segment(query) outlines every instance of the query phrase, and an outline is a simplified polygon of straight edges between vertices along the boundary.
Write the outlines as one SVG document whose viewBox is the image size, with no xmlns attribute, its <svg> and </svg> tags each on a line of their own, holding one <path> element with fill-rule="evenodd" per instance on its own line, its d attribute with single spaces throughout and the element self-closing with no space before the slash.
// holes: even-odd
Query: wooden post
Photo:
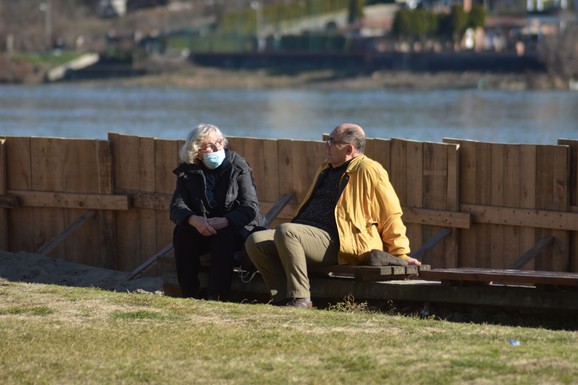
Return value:
<svg viewBox="0 0 578 385">
<path fill-rule="evenodd" d="M 6 139 L 1 139 L 0 142 L 0 196 L 5 196 L 7 189 L 7 179 L 6 150 L 5 152 L 6 146 L 5 145 Z M 0 249 L 4 250 L 8 250 L 8 211 L 2 207 L 0 210 Z"/>
</svg>

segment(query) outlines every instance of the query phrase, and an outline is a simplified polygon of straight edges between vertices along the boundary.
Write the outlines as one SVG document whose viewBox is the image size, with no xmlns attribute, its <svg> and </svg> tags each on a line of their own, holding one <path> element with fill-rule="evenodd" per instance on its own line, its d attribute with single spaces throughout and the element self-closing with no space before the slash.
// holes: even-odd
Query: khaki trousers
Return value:
<svg viewBox="0 0 578 385">
<path fill-rule="evenodd" d="M 261 274 L 265 283 L 270 291 L 273 301 L 280 301 L 287 298 L 310 298 L 310 286 L 307 271 L 307 264 L 329 265 L 336 264 L 339 247 L 338 241 L 330 236 L 328 232 L 312 226 L 293 223 L 285 223 L 280 225 L 274 230 L 266 230 L 255 232 L 247 239 L 245 246 L 247 253 Z"/>
</svg>

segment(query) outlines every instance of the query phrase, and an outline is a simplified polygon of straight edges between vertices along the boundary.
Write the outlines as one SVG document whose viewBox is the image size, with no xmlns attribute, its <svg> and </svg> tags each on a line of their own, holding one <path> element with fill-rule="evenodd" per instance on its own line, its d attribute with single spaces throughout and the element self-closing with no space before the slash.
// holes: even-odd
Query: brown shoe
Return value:
<svg viewBox="0 0 578 385">
<path fill-rule="evenodd" d="M 311 300 L 303 298 L 294 298 L 289 301 L 286 305 L 287 306 L 297 308 L 309 309 L 313 307 L 313 304 Z"/>
</svg>

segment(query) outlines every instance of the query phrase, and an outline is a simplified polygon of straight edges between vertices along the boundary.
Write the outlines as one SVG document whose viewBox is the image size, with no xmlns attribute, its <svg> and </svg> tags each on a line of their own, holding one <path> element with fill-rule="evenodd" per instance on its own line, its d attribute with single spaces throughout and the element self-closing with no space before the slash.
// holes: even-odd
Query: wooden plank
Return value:
<svg viewBox="0 0 578 385">
<path fill-rule="evenodd" d="M 390 157 L 391 153 L 391 141 L 382 139 L 373 139 L 373 155 L 372 159 L 378 162 L 389 172 L 391 165 L 391 161 Z"/>
<path fill-rule="evenodd" d="M 570 171 L 569 190 L 570 203 L 572 212 L 578 212 L 577 205 L 578 207 L 578 140 L 559 139 L 557 144 L 569 146 L 570 152 Z M 570 233 L 570 238 L 569 253 L 570 257 L 569 262 L 569 271 L 578 272 L 578 232 Z"/>
<path fill-rule="evenodd" d="M 504 170 L 503 193 L 504 191 L 503 205 L 509 207 L 520 207 L 520 190 L 521 186 L 520 175 L 520 163 L 521 145 L 503 145 L 504 159 Z M 502 247 L 503 251 L 503 258 L 502 262 L 504 267 L 511 265 L 516 258 L 521 255 L 524 250 L 520 245 L 520 232 L 521 228 L 516 226 L 504 226 L 502 235 L 503 243 Z"/>
<path fill-rule="evenodd" d="M 444 139 L 444 143 L 454 144 L 459 146 L 459 161 L 457 166 L 458 170 L 458 201 L 471 204 L 475 203 L 476 186 L 478 182 L 476 178 L 476 165 L 475 148 L 476 142 L 453 139 Z M 476 236 L 474 229 L 471 231 L 460 232 L 460 236 L 457 241 L 458 243 L 458 259 L 456 267 L 465 266 L 475 266 Z M 459 211 L 459 208 L 455 208 L 454 211 Z"/>
<path fill-rule="evenodd" d="M 553 160 L 552 181 L 553 187 L 552 204 L 551 208 L 554 210 L 569 211 L 570 205 L 570 175 L 571 171 L 570 160 L 570 152 L 568 146 L 552 146 Z M 550 270 L 557 271 L 569 271 L 570 267 L 569 245 L 570 239 L 570 235 L 567 231 L 557 230 L 553 230 L 551 234 L 555 239 L 552 249 L 552 254 Z"/>
<path fill-rule="evenodd" d="M 476 148 L 476 178 L 481 182 L 477 185 L 476 196 L 476 202 L 479 204 L 491 204 L 492 186 L 492 143 L 477 143 Z M 475 266 L 480 267 L 491 267 L 491 257 L 492 253 L 491 246 L 491 226 L 483 224 L 476 227 L 476 243 Z"/>
<path fill-rule="evenodd" d="M 307 265 L 308 273 L 319 273 L 338 276 L 353 276 L 356 280 L 369 281 L 382 281 L 400 279 L 404 279 L 410 276 L 416 276 L 422 272 L 430 269 L 430 265 L 414 266 L 392 266 L 342 265 Z"/>
<path fill-rule="evenodd" d="M 7 191 L 11 189 L 16 189 L 29 190 L 31 187 L 31 159 L 30 138 L 20 137 L 10 137 L 6 142 L 7 185 Z M 9 237 L 7 250 L 30 250 L 30 244 L 31 232 L 30 223 L 34 223 L 34 214 L 32 209 L 23 207 L 16 210 L 12 210 L 8 212 L 11 232 Z"/>
<path fill-rule="evenodd" d="M 300 142 L 297 147 L 294 147 L 294 151 L 293 156 L 302 158 L 307 162 L 302 165 L 303 169 L 307 169 L 307 173 L 303 174 L 303 171 L 299 172 L 299 168 L 293 170 L 293 179 L 299 182 L 293 183 L 298 191 L 303 191 L 303 195 L 296 201 L 301 202 L 304 198 L 306 193 L 315 177 L 317 170 L 322 163 L 327 161 L 327 154 L 324 142 L 319 141 L 311 142 L 304 141 L 306 142 Z M 294 162 L 293 167 L 299 167 L 300 162 Z M 305 151 L 305 157 L 302 152 L 300 154 L 295 151 Z"/>
<path fill-rule="evenodd" d="M 467 213 L 437 210 L 403 207 L 404 217 L 404 222 L 413 223 L 417 223 L 425 225 L 445 227 L 451 227 L 469 229 L 472 223 L 472 216 L 469 212 Z"/>
<path fill-rule="evenodd" d="M 112 195 L 90 194 L 68 193 L 34 191 L 12 190 L 8 190 L 7 193 L 18 198 L 22 206 L 29 207 L 60 208 L 92 209 L 103 210 L 129 210 L 129 197 L 126 195 Z"/>
<path fill-rule="evenodd" d="M 544 238 L 526 252 L 508 268 L 513 269 L 522 269 L 526 264 L 532 260 L 543 250 L 548 246 L 550 246 L 554 241 L 554 237 L 549 236 Z"/>
<path fill-rule="evenodd" d="M 292 194 L 288 193 L 284 193 L 278 200 L 267 212 L 265 216 L 265 218 L 267 225 L 271 224 L 276 217 L 278 216 L 281 211 L 287 204 L 292 198 Z"/>
<path fill-rule="evenodd" d="M 455 212 L 459 210 L 459 145 L 453 144 L 446 144 L 448 164 L 447 165 L 447 188 L 446 209 Z M 461 232 L 456 229 L 453 230 L 447 237 L 445 241 L 446 267 L 459 267 L 459 241 Z"/>
<path fill-rule="evenodd" d="M 100 266 L 112 269 L 117 269 L 119 265 L 119 255 L 115 236 L 116 232 L 116 222 L 115 215 L 113 210 L 98 210 L 97 217 L 100 239 L 98 246 L 100 257 Z M 97 167 L 98 171 L 95 175 L 98 182 L 98 193 L 111 196 L 114 192 L 113 183 L 113 164 L 111 147 L 109 141 L 97 141 L 95 150 L 97 161 Z"/>
<path fill-rule="evenodd" d="M 62 165 L 63 161 L 63 154 L 65 150 L 65 141 L 53 138 L 32 138 L 30 143 L 31 145 L 31 170 L 32 180 L 31 189 L 35 191 L 62 191 L 64 184 L 63 169 Z M 35 232 L 30 239 L 32 241 L 27 250 L 36 250 L 55 236 L 65 227 L 64 209 L 60 208 L 39 208 L 34 209 L 35 226 L 34 227 Z M 52 256 L 56 258 L 66 259 L 65 250 L 63 247 L 58 247 L 52 251 Z"/>
<path fill-rule="evenodd" d="M 70 235 L 76 231 L 90 219 L 94 218 L 95 212 L 91 210 L 87 212 L 77 219 L 63 230 L 62 232 L 38 249 L 36 253 L 46 256 L 54 249 L 67 239 Z"/>
<path fill-rule="evenodd" d="M 391 139 L 391 148 L 390 168 L 388 172 L 390 180 L 401 202 L 407 202 L 407 154 L 407 141 L 398 139 Z"/>
<path fill-rule="evenodd" d="M 141 263 L 145 257 L 154 253 L 163 243 L 157 242 L 158 231 L 157 224 L 157 213 L 155 210 L 143 209 L 137 209 L 139 218 L 138 223 L 140 234 L 140 241 L 138 245 L 138 254 L 133 256 L 127 266 L 133 267 Z M 156 139 L 150 138 L 141 138 L 139 145 L 139 153 L 138 157 L 140 166 L 139 172 L 140 178 L 139 191 L 150 192 L 155 192 L 157 175 L 155 146 Z M 165 213 L 165 219 L 169 216 Z"/>
<path fill-rule="evenodd" d="M 141 191 L 141 183 L 138 178 L 140 174 L 139 169 L 145 166 L 139 164 L 140 142 L 139 138 L 111 133 L 109 133 L 109 139 L 112 150 L 114 191 L 127 193 L 130 192 Z M 134 209 L 123 212 L 119 212 L 115 215 L 116 229 L 114 236 L 116 240 L 117 250 L 119 257 L 117 263 L 117 269 L 124 271 L 129 271 L 135 266 L 139 264 L 138 259 L 141 249 L 141 237 L 140 226 L 136 225 L 140 222 L 139 210 Z M 153 250 L 149 255 L 154 254 Z"/>
<path fill-rule="evenodd" d="M 179 150 L 178 141 L 172 140 L 164 140 L 156 138 L 154 142 L 155 190 L 154 194 L 164 195 L 165 210 L 154 210 L 155 220 L 156 243 L 154 248 L 157 250 L 172 241 L 172 234 L 174 226 L 170 219 L 168 206 L 174 190 L 176 182 L 176 176 L 173 171 L 179 163 L 179 159 L 178 154 Z M 155 270 L 154 274 L 159 275 L 163 273 L 159 270 Z"/>
<path fill-rule="evenodd" d="M 541 210 L 524 209 L 505 207 L 498 207 L 479 205 L 469 205 L 464 204 L 460 205 L 460 212 L 471 214 L 473 222 L 484 224 L 502 224 L 506 225 L 548 229 L 552 229 L 568 231 L 578 231 L 578 213 Z"/>
<path fill-rule="evenodd" d="M 536 205 L 536 145 L 520 145 L 520 169 L 519 173 L 520 189 L 520 193 L 519 202 L 520 208 L 527 209 L 535 209 Z M 526 250 L 532 247 L 535 243 L 537 239 L 536 234 L 536 228 L 524 226 L 520 228 L 519 236 L 520 242 L 519 242 L 521 250 Z M 529 270 L 535 270 L 535 260 L 531 260 L 526 266 Z"/>
<path fill-rule="evenodd" d="M 423 166 L 423 143 L 412 141 L 406 141 L 406 147 L 407 151 L 405 164 L 407 168 L 405 170 L 407 177 L 405 182 L 409 185 L 405 187 L 406 195 L 402 201 L 401 199 L 401 204 L 410 207 L 416 207 L 420 208 L 424 206 L 423 197 L 425 196 L 423 178 Z M 407 227 L 407 235 L 410 240 L 410 245 L 411 249 L 423 244 L 425 238 L 422 224 L 413 222 L 404 210 L 403 222 Z M 396 186 L 393 188 L 397 191 Z"/>
<path fill-rule="evenodd" d="M 0 141 L 0 196 L 5 198 L 7 191 L 7 174 L 6 151 L 6 139 L 2 138 Z M 8 211 L 0 203 L 0 249 L 4 250 L 8 250 L 9 244 L 8 245 L 9 233 L 9 222 Z"/>
<path fill-rule="evenodd" d="M 169 243 L 152 256 L 145 261 L 130 272 L 127 279 L 130 280 L 137 276 L 149 268 L 154 264 L 155 264 L 160 257 L 165 255 L 173 249 L 173 244 Z"/>
<path fill-rule="evenodd" d="M 499 282 L 505 284 L 524 284 L 541 285 L 564 286 L 578 286 L 578 273 L 525 270 L 508 270 L 477 268 L 458 268 L 454 269 L 439 269 L 425 270 L 419 273 L 424 280 L 469 282 L 483 282 L 487 283 L 494 282 Z"/>
<path fill-rule="evenodd" d="M 423 199 L 425 207 L 431 209 L 445 210 L 447 198 L 447 152 L 444 144 L 434 143 L 424 143 L 423 147 L 424 163 L 424 197 Z M 442 246 L 432 250 L 428 255 L 428 263 L 437 267 L 444 267 L 448 266 L 447 264 L 445 251 Z M 424 227 L 423 235 L 424 239 L 431 239 L 440 231 L 440 227 Z"/>
<path fill-rule="evenodd" d="M 491 187 L 491 202 L 492 206 L 500 207 L 504 206 L 504 177 L 505 173 L 504 168 L 504 151 L 505 145 L 499 144 L 492 144 L 491 147 L 492 160 L 491 167 L 492 178 L 488 180 Z M 495 268 L 504 268 L 504 226 L 500 225 L 495 225 L 490 227 L 491 240 L 490 267 Z"/>
<path fill-rule="evenodd" d="M 128 194 L 128 196 L 130 203 L 130 207 L 134 208 L 145 209 L 150 209 L 154 210 L 165 211 L 169 210 L 169 206 L 172 193 L 160 192 L 136 192 Z"/>
<path fill-rule="evenodd" d="M 296 188 L 293 184 L 293 175 L 294 169 L 292 166 L 292 140 L 278 140 L 278 166 L 277 173 L 279 176 L 279 190 L 290 192 L 295 196 L 294 201 L 301 203 L 303 196 L 297 194 Z M 295 171 L 299 173 L 299 170 Z"/>
<path fill-rule="evenodd" d="M 424 244 L 423 243 L 422 247 L 412 254 L 412 257 L 421 261 L 427 252 L 447 236 L 451 234 L 452 230 L 449 228 L 443 228 Z"/>
<path fill-rule="evenodd" d="M 375 159 L 374 154 L 375 156 L 375 140 L 373 139 L 366 138 L 366 143 L 365 147 L 364 154 L 372 159 L 376 160 Z"/>
<path fill-rule="evenodd" d="M 254 174 L 255 179 L 261 180 L 260 184 L 257 191 L 259 198 L 269 201 L 273 201 L 284 191 L 280 189 L 280 178 L 282 178 L 281 174 L 279 174 L 279 164 L 278 145 L 276 140 L 268 140 L 263 140 L 262 154 L 264 166 L 263 169 L 263 174 Z"/>
<path fill-rule="evenodd" d="M 552 208 L 553 196 L 553 190 L 554 186 L 552 182 L 553 167 L 556 167 L 553 163 L 553 154 L 551 150 L 551 146 L 537 146 L 536 191 L 536 207 L 543 210 L 549 210 Z M 540 258 L 535 258 L 535 265 L 537 270 L 551 270 L 551 262 L 553 255 L 553 248 L 547 253 L 540 254 Z M 536 230 L 536 235 L 541 238 L 552 235 L 551 231 L 543 229 Z"/>
<path fill-rule="evenodd" d="M 65 139 L 61 141 L 62 147 L 62 166 L 63 183 L 61 193 L 84 193 L 91 194 L 99 192 L 98 180 L 95 176 L 98 172 L 98 141 L 85 139 Z M 99 251 L 100 236 L 99 227 L 97 221 L 83 221 L 83 225 L 74 230 L 74 236 L 68 236 L 63 240 L 64 256 L 67 261 L 97 266 L 101 265 L 101 256 Z M 90 208 L 74 209 L 63 209 L 64 224 L 77 223 L 79 216 L 81 219 Z M 68 230 L 70 226 L 62 230 L 61 234 Z"/>
<path fill-rule="evenodd" d="M 239 154 L 244 157 L 252 169 L 254 175 L 256 174 L 263 175 L 266 162 L 263 152 L 262 141 L 255 139 L 249 138 L 244 139 L 245 148 L 243 153 Z M 255 181 L 255 186 L 259 197 L 259 192 L 264 191 L 266 188 L 265 184 L 263 184 L 267 182 L 264 180 Z"/>
</svg>

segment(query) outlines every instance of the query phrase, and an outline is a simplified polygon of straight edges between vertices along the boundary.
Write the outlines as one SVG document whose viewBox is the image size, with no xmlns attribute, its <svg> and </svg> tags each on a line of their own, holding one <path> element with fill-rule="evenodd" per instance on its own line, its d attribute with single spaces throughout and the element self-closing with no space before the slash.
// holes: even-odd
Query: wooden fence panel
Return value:
<svg viewBox="0 0 578 385">
<path fill-rule="evenodd" d="M 520 150 L 520 170 L 519 174 L 520 192 L 519 203 L 521 208 L 526 209 L 534 209 L 536 200 L 536 145 L 521 145 Z M 520 227 L 519 235 L 520 237 L 520 249 L 521 255 L 532 247 L 539 239 L 536 233 L 537 229 L 530 227 Z M 532 259 L 522 268 L 530 270 L 535 270 L 535 259 Z"/>
<path fill-rule="evenodd" d="M 457 189 L 458 195 L 457 204 L 461 203 L 474 204 L 476 200 L 476 190 L 478 181 L 476 177 L 476 142 L 456 139 L 446 138 L 443 143 L 455 144 L 459 146 L 459 160 L 458 181 L 459 185 Z M 458 256 L 457 267 L 476 267 L 476 237 L 475 233 L 472 229 L 467 231 L 461 231 L 459 235 Z M 473 229 L 478 225 L 472 224 Z"/>
<path fill-rule="evenodd" d="M 170 219 L 169 212 L 170 197 L 171 197 L 176 185 L 176 175 L 172 172 L 180 162 L 178 154 L 179 150 L 183 143 L 178 141 L 154 139 L 155 179 L 155 183 L 154 192 L 164 194 L 168 197 L 163 201 L 164 205 L 163 209 L 155 211 L 156 240 L 155 251 L 146 257 L 153 255 L 168 244 L 172 242 L 172 233 L 174 225 Z M 155 266 L 152 273 L 158 272 L 158 266 Z M 146 259 L 143 254 L 141 264 Z"/>
<path fill-rule="evenodd" d="M 7 174 L 6 151 L 6 139 L 0 137 L 0 195 L 2 196 L 6 195 L 7 191 Z M 9 224 L 8 210 L 4 208 L 0 208 L 0 249 L 7 250 L 9 246 L 8 242 L 8 238 Z"/>
<path fill-rule="evenodd" d="M 108 268 L 115 269 L 120 265 L 119 261 L 118 246 L 116 239 L 116 227 L 115 214 L 113 210 L 98 210 L 97 216 L 100 238 L 99 250 L 102 263 L 100 266 Z M 113 161 L 111 147 L 109 141 L 97 141 L 96 146 L 97 170 L 95 174 L 98 181 L 98 193 L 108 195 L 114 194 L 113 175 Z"/>
<path fill-rule="evenodd" d="M 491 196 L 490 201 L 492 206 L 499 207 L 504 207 L 504 192 L 505 176 L 504 153 L 505 145 L 499 144 L 491 144 L 491 178 L 487 179 L 492 187 L 490 192 Z M 505 268 L 504 241 L 504 233 L 506 225 L 493 225 L 490 229 L 491 244 L 490 247 L 491 251 L 490 256 L 490 266 L 495 266 L 501 268 Z"/>
<path fill-rule="evenodd" d="M 537 162 L 536 207 L 540 209 L 567 211 L 569 208 L 568 200 L 569 166 L 569 162 L 567 156 L 567 148 L 563 146 L 537 146 Z M 566 271 L 569 267 L 569 260 L 566 252 L 568 240 L 568 235 L 566 231 L 558 230 L 541 229 L 537 231 L 538 239 L 550 235 L 555 237 L 555 241 L 550 250 L 542 253 L 536 258 L 536 268 L 540 270 L 555 270 Z"/>
<path fill-rule="evenodd" d="M 570 170 L 569 193 L 570 212 L 578 213 L 578 140 L 560 139 L 557 144 L 570 146 Z M 578 232 L 575 231 L 570 234 L 569 255 L 569 271 L 574 272 L 578 272 Z"/>
<path fill-rule="evenodd" d="M 521 184 L 520 177 L 520 159 L 521 149 L 520 145 L 503 145 L 503 159 L 504 169 L 503 192 L 504 194 L 503 205 L 507 207 L 520 207 L 520 188 Z M 521 248 L 520 227 L 514 226 L 503 226 L 501 238 L 503 243 L 502 247 L 504 257 L 501 262 L 502 268 L 507 268 L 513 264 L 526 250 Z"/>
<path fill-rule="evenodd" d="M 457 162 L 449 163 L 450 154 L 455 154 L 457 150 L 457 146 L 452 144 L 428 143 L 423 144 L 424 150 L 424 169 L 423 173 L 424 197 L 424 208 L 438 210 L 457 211 L 456 207 L 448 205 L 448 202 L 454 201 L 454 198 L 448 198 L 449 191 L 457 191 L 457 186 L 449 186 L 450 179 L 448 178 L 450 166 L 454 169 L 458 167 Z M 457 262 L 457 249 L 455 245 L 457 238 L 455 231 L 443 240 L 441 244 L 430 251 L 430 256 L 424 261 L 436 267 L 455 267 Z M 428 240 L 434 237 L 442 228 L 435 226 L 423 226 L 424 240 Z M 457 174 L 457 169 L 451 171 Z"/>
<path fill-rule="evenodd" d="M 420 142 L 408 141 L 404 141 L 406 150 L 405 161 L 401 166 L 402 168 L 405 164 L 405 186 L 401 187 L 401 191 L 405 191 L 405 196 L 400 197 L 401 204 L 405 207 L 414 207 L 419 208 L 424 207 L 424 157 L 423 150 L 424 144 Z M 420 224 L 413 224 L 405 221 L 407 229 L 407 235 L 410 240 L 410 248 L 413 253 L 418 250 L 420 246 L 427 242 L 427 233 L 424 238 L 423 226 Z M 399 147 L 399 140 L 393 139 L 391 145 Z M 394 185 L 394 190 L 398 191 L 397 186 Z"/>
<path fill-rule="evenodd" d="M 155 180 L 156 176 L 155 159 L 155 140 L 151 138 L 146 138 L 110 133 L 109 138 L 113 151 L 115 193 L 122 193 L 133 194 L 139 192 L 155 192 Z M 119 270 L 128 271 L 139 265 L 157 251 L 157 238 L 156 213 L 154 209 L 146 208 L 133 208 L 125 212 L 116 212 L 118 251 L 120 257 Z"/>
<path fill-rule="evenodd" d="M 384 165 L 403 206 L 410 208 L 472 213 L 473 222 L 469 229 L 455 231 L 427 254 L 425 262 L 437 267 L 507 267 L 545 236 L 554 236 L 556 241 L 523 268 L 562 271 L 578 271 L 578 238 L 574 220 L 578 212 L 578 140 L 560 140 L 558 145 L 505 145 L 445 138 L 444 143 L 432 143 L 416 141 L 369 139 L 367 148 L 369 156 Z M 128 271 L 140 264 L 171 241 L 173 224 L 169 221 L 168 202 L 175 186 L 175 177 L 172 171 L 178 163 L 178 151 L 183 141 L 167 140 L 110 134 L 108 141 L 69 139 L 12 137 L 0 142 L 0 195 L 20 192 L 22 207 L 0 209 L 0 247 L 10 250 L 36 251 L 88 211 L 76 202 L 74 194 L 91 196 L 82 202 L 99 205 L 95 215 L 50 252 L 49 256 Z M 295 197 L 272 225 L 289 220 L 304 197 L 321 162 L 327 160 L 324 142 L 243 138 L 230 138 L 230 146 L 247 159 L 254 171 L 255 181 L 264 212 L 284 193 L 291 192 Z M 442 227 L 406 222 L 413 253 Z M 121 205 L 113 194 L 127 195 L 131 198 L 128 210 Z M 95 199 L 101 193 L 105 199 Z"/>
<path fill-rule="evenodd" d="M 31 190 L 36 191 L 62 191 L 64 187 L 63 174 L 63 160 L 62 155 L 65 148 L 65 141 L 61 139 L 51 138 L 32 138 L 30 142 L 31 166 Z M 35 224 L 34 228 L 35 232 L 32 238 L 34 240 L 31 251 L 38 249 L 57 235 L 65 226 L 64 210 L 59 208 L 46 208 L 40 207 L 35 210 Z M 50 255 L 57 258 L 66 259 L 65 249 L 60 244 Z"/>
<path fill-rule="evenodd" d="M 458 144 L 460 148 L 459 186 L 460 204 L 490 205 L 492 189 L 492 150 L 490 144 L 473 141 L 447 138 L 443 141 L 447 143 Z M 491 226 L 486 224 L 475 223 L 475 218 L 471 228 L 460 233 L 459 246 L 458 267 L 491 267 Z"/>
<path fill-rule="evenodd" d="M 370 140 L 373 144 L 373 155 L 371 158 L 378 162 L 390 173 L 391 163 L 390 159 L 391 157 L 391 140 L 376 139 L 372 139 L 374 140 Z"/>
<path fill-rule="evenodd" d="M 61 141 L 60 151 L 61 149 L 62 187 L 58 191 L 69 193 L 77 193 L 96 194 L 101 193 L 99 172 L 100 166 L 99 151 L 100 145 L 104 142 L 93 140 L 85 140 L 77 139 Z M 86 221 L 72 234 L 63 241 L 64 252 L 61 258 L 74 262 L 98 266 L 102 266 L 108 262 L 101 252 L 102 235 L 98 217 Z M 64 226 L 68 226 L 76 221 L 89 210 L 80 209 L 63 209 Z M 59 232 L 65 229 L 59 228 Z M 49 255 L 55 256 L 54 252 Z"/>
<path fill-rule="evenodd" d="M 10 137 L 6 143 L 7 185 L 7 190 L 31 190 L 31 149 L 30 144 L 31 138 L 27 137 Z M 10 230 L 8 236 L 9 250 L 17 251 L 24 250 L 28 251 L 34 250 L 35 243 L 38 248 L 40 243 L 33 240 L 32 237 L 33 230 L 29 223 L 34 223 L 34 208 L 20 207 L 15 210 L 10 210 L 9 215 Z"/>
<path fill-rule="evenodd" d="M 458 146 L 453 144 L 432 143 L 409 141 L 398 139 L 391 139 L 391 168 L 392 182 L 403 206 L 410 208 L 457 211 L 457 190 L 458 192 L 457 177 L 459 165 L 457 155 Z M 437 267 L 455 267 L 457 263 L 457 235 L 455 232 L 427 253 L 423 261 Z M 436 226 L 428 226 L 411 222 L 406 220 L 411 247 L 413 252 L 417 251 L 423 244 L 434 237 L 443 228 Z M 451 182 L 453 183 L 450 187 L 450 174 L 452 175 Z"/>
</svg>

